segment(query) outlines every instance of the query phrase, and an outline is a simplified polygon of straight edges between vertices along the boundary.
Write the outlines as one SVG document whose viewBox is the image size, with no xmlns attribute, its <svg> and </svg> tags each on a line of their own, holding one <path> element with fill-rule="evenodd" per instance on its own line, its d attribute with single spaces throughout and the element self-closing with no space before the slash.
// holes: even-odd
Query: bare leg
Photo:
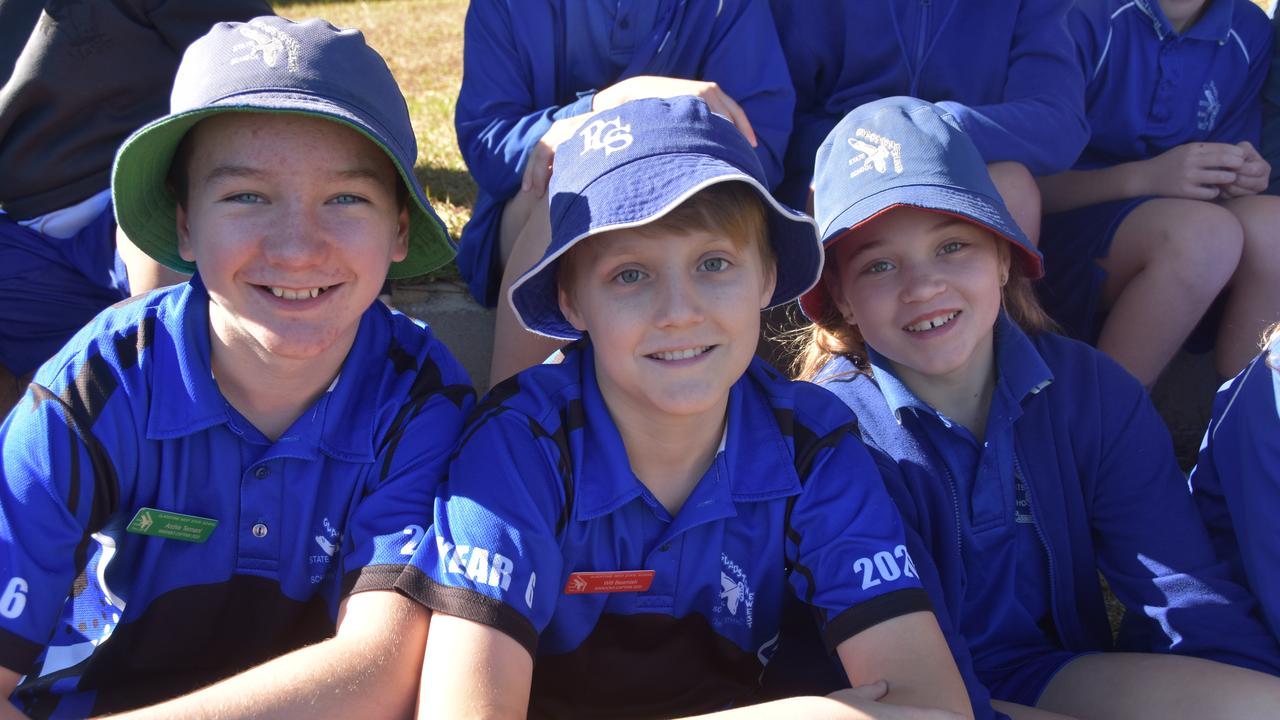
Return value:
<svg viewBox="0 0 1280 720">
<path fill-rule="evenodd" d="M 21 398 L 34 373 L 30 373 L 20 378 L 16 377 L 6 368 L 0 365 L 0 423 L 5 418 Z"/>
<path fill-rule="evenodd" d="M 117 251 L 125 264 L 129 279 L 130 291 L 133 296 L 138 296 L 159 288 L 185 282 L 190 276 L 170 269 L 158 263 L 132 243 L 118 226 L 116 236 Z"/>
<path fill-rule="evenodd" d="M 1241 226 L 1229 210 L 1209 202 L 1164 198 L 1147 201 L 1127 215 L 1115 234 L 1109 255 L 1097 262 L 1109 274 L 1103 286 L 1103 305 L 1110 310 L 1098 342 L 1098 348 L 1112 357 L 1149 388 L 1154 382 L 1239 265 L 1243 236 Z"/>
<path fill-rule="evenodd" d="M 539 260 L 550 243 L 549 206 L 545 197 L 536 197 L 532 192 L 520 192 L 507 203 L 501 222 L 501 249 L 504 261 L 504 268 L 495 316 L 494 340 L 490 374 L 490 387 L 527 368 L 539 363 L 565 343 L 528 332 L 523 328 L 508 301 L 509 290 L 516 280 Z"/>
<path fill-rule="evenodd" d="M 1123 718 L 1128 719 L 1211 718 L 1220 719 L 1273 717 L 1280 704 L 1280 679 L 1261 673 L 1228 665 L 1185 656 L 1127 653 L 1103 653 L 1083 656 L 1072 661 L 1054 677 L 1037 703 L 1038 708 L 1085 718 Z"/>
<path fill-rule="evenodd" d="M 1034 246 L 1038 246 L 1040 237 L 1041 197 L 1033 176 L 1021 163 L 1006 161 L 988 164 L 988 170 L 993 182 L 1005 203 L 1014 220 Z"/>
<path fill-rule="evenodd" d="M 992 699 L 991 704 L 993 708 L 1015 720 L 1071 720 L 1070 716 L 1063 715 L 1038 708 Z"/>
<path fill-rule="evenodd" d="M 1263 195 L 1255 195 L 1227 201 L 1223 204 L 1237 217 L 1243 229 L 1243 252 L 1239 266 L 1231 280 L 1229 294 L 1216 340 L 1215 363 L 1218 374 L 1223 377 L 1233 377 L 1257 354 L 1262 333 L 1270 324 L 1280 319 L 1280 239 L 1280 198 Z"/>
</svg>

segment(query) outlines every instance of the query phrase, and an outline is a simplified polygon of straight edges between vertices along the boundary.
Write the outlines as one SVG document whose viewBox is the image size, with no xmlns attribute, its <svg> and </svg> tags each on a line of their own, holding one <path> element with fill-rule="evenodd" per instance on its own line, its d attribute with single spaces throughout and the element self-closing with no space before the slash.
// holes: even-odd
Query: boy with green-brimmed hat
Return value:
<svg viewBox="0 0 1280 720">
<path fill-rule="evenodd" d="M 473 396 L 467 374 L 425 327 L 374 302 L 384 279 L 419 275 L 451 259 L 455 250 L 412 172 L 417 148 L 404 101 L 385 63 L 357 31 L 266 16 L 247 23 L 220 23 L 188 49 L 175 80 L 171 113 L 139 130 L 121 147 L 112 176 L 118 222 L 138 246 L 163 265 L 195 274 L 192 281 L 107 310 L 39 370 L 24 399 L 0 430 L 0 685 L 31 715 L 84 716 L 147 707 L 166 716 L 259 716 L 305 703 L 309 716 L 404 715 L 414 701 L 428 615 L 394 592 L 394 583 L 422 536 L 434 491 Z"/>
</svg>

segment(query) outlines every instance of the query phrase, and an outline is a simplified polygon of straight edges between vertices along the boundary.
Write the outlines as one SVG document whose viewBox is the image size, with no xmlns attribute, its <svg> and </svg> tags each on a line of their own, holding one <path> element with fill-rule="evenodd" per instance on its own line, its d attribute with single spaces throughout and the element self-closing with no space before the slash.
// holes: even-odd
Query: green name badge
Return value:
<svg viewBox="0 0 1280 720">
<path fill-rule="evenodd" d="M 218 520 L 143 507 L 138 510 L 126 529 L 130 533 L 197 543 L 204 543 L 218 525 Z"/>
</svg>

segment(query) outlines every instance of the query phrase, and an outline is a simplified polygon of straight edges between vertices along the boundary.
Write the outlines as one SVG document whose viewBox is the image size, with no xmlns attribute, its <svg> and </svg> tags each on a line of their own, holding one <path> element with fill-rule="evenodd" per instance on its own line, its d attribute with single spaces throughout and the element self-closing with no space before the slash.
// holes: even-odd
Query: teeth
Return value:
<svg viewBox="0 0 1280 720">
<path fill-rule="evenodd" d="M 325 290 L 322 288 L 313 288 L 297 290 L 269 286 L 269 290 L 277 297 L 289 300 L 311 299 L 317 297 Z"/>
<path fill-rule="evenodd" d="M 931 320 L 927 320 L 916 324 L 907 326 L 905 329 L 909 332 L 921 332 L 933 329 L 941 326 L 949 322 L 956 317 L 960 312 L 954 311 L 944 316 L 939 316 Z"/>
<path fill-rule="evenodd" d="M 682 360 L 691 358 L 700 355 L 708 350 L 710 346 L 699 347 L 676 351 L 654 353 L 651 357 L 666 361 Z"/>
</svg>

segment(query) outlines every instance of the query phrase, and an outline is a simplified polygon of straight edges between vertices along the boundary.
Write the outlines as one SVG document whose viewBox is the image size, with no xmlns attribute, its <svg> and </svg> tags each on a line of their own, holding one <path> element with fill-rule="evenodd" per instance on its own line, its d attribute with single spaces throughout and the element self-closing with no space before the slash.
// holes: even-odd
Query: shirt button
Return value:
<svg viewBox="0 0 1280 720">
<path fill-rule="evenodd" d="M 257 479 L 262 479 L 266 478 L 269 473 L 269 469 L 265 466 L 260 466 L 255 469 L 254 474 Z"/>
<path fill-rule="evenodd" d="M 671 543 L 667 543 L 660 546 L 659 550 L 662 552 L 668 552 L 671 548 Z"/>
<path fill-rule="evenodd" d="M 268 533 L 268 527 L 263 523 L 259 522 L 254 525 L 251 530 L 255 538 L 264 538 Z"/>
</svg>

